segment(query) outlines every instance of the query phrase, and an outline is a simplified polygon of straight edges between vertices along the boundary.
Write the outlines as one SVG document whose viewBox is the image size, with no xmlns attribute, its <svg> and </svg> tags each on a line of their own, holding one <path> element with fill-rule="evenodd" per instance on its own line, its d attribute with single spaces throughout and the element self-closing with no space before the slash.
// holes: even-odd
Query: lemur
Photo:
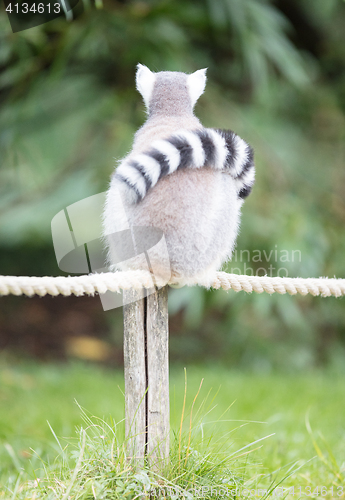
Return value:
<svg viewBox="0 0 345 500">
<path fill-rule="evenodd" d="M 148 117 L 143 126 L 136 132 L 132 150 L 121 162 L 113 174 L 108 192 L 104 214 L 104 231 L 107 240 L 110 264 L 118 261 L 118 254 L 110 234 L 136 226 L 146 226 L 158 228 L 163 232 L 169 256 L 170 281 L 183 285 L 211 276 L 229 259 L 236 241 L 240 219 L 240 210 L 244 200 L 249 194 L 254 183 L 255 171 L 252 148 L 232 131 L 204 128 L 192 111 L 206 84 L 206 68 L 189 74 L 167 71 L 155 73 L 139 63 L 136 75 L 136 86 L 146 105 Z M 147 269 L 147 264 L 144 254 L 115 265 L 116 269 Z M 166 262 L 162 253 L 162 247 L 158 246 L 150 255 L 150 262 L 156 273 L 162 266 L 162 274 L 166 273 Z"/>
</svg>

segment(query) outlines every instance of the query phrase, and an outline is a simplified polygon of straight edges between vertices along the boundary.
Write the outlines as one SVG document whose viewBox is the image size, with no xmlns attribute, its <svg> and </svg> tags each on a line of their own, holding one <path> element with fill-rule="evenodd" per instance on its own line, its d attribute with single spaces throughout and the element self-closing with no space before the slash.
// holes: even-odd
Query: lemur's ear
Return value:
<svg viewBox="0 0 345 500">
<path fill-rule="evenodd" d="M 157 76 L 152 72 L 145 66 L 141 64 L 137 65 L 136 81 L 136 85 L 137 89 L 141 94 L 144 100 L 144 102 L 147 108 L 149 107 L 149 102 L 152 94 L 154 83 Z"/>
<path fill-rule="evenodd" d="M 195 104 L 204 91 L 206 83 L 206 74 L 207 68 L 196 71 L 187 77 L 187 81 L 189 93 L 192 103 L 193 108 Z"/>
</svg>

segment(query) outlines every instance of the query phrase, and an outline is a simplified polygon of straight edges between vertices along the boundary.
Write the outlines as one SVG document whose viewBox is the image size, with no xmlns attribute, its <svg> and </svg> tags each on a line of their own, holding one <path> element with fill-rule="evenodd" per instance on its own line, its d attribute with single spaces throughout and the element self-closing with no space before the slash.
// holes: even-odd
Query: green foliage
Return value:
<svg viewBox="0 0 345 500">
<path fill-rule="evenodd" d="M 220 46 L 226 44 L 230 32 L 232 44 L 231 50 L 235 52 L 234 63 L 225 68 L 225 73 L 229 80 L 233 80 L 232 74 L 236 75 L 238 79 L 248 79 L 257 91 L 268 85 L 272 73 L 275 69 L 290 82 L 299 85 L 305 85 L 308 81 L 306 70 L 306 65 L 301 56 L 286 35 L 287 28 L 291 28 L 286 17 L 273 5 L 266 1 L 244 0 L 223 0 L 217 1 L 207 0 L 212 28 Z"/>
</svg>

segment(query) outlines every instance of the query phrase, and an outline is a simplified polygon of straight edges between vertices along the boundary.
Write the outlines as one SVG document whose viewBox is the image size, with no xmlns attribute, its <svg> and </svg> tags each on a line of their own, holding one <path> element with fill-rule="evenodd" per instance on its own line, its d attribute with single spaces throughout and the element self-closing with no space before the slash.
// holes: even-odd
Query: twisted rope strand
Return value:
<svg viewBox="0 0 345 500">
<path fill-rule="evenodd" d="M 77 296 L 101 294 L 107 291 L 118 292 L 122 290 L 146 288 L 153 287 L 152 275 L 147 271 L 122 271 L 113 273 L 111 272 L 70 277 L 48 277 L 0 276 L 0 296 L 11 295 L 25 295 L 30 297 L 36 294 L 41 296 L 50 295 L 55 296 L 60 295 L 69 296 L 73 294 Z M 327 297 L 331 296 L 338 297 L 345 295 L 345 279 L 313 278 L 295 278 L 240 275 L 217 272 L 207 283 L 197 282 L 193 284 L 219 289 L 252 292 L 261 293 L 265 292 L 270 294 L 274 293 L 295 295 L 297 294 Z"/>
</svg>

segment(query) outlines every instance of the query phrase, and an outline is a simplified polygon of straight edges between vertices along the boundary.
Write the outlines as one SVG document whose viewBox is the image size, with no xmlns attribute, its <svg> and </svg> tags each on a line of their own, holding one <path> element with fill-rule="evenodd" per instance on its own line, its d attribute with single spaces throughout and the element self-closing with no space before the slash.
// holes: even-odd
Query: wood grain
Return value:
<svg viewBox="0 0 345 500">
<path fill-rule="evenodd" d="M 147 295 L 145 299 L 143 291 L 130 290 L 124 292 L 124 326 L 124 361 L 125 383 L 125 406 L 126 436 L 128 440 L 127 448 L 128 456 L 139 465 L 143 464 L 146 456 L 152 468 L 157 471 L 162 470 L 167 462 L 169 455 L 170 410 L 169 403 L 169 371 L 168 306 L 168 286 L 157 291 L 153 289 L 147 290 Z"/>
<path fill-rule="evenodd" d="M 148 360 L 147 364 L 148 370 L 148 399 L 147 403 L 148 421 L 148 429 L 147 450 L 148 454 L 151 458 L 151 463 L 155 462 L 158 464 L 167 460 L 169 455 L 169 432 L 170 428 L 169 385 L 169 347 L 168 324 L 168 288 L 167 286 L 148 295 L 147 300 L 147 352 Z"/>
<path fill-rule="evenodd" d="M 125 431 L 127 440 L 127 449 L 128 457 L 137 461 L 139 465 L 144 463 L 144 457 L 146 450 L 146 396 L 145 349 L 144 306 L 143 290 L 129 290 L 124 292 L 124 299 L 125 305 L 123 306 L 124 322 L 124 366 L 125 388 Z"/>
</svg>

